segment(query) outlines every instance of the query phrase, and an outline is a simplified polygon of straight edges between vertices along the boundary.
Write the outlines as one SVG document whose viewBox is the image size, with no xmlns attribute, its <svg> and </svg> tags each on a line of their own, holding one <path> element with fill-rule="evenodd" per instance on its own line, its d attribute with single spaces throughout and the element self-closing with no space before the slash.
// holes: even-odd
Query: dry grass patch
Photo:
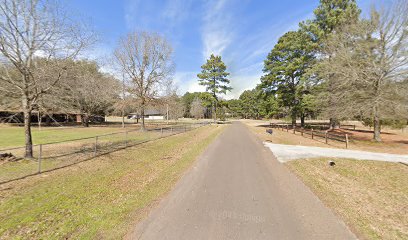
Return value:
<svg viewBox="0 0 408 240">
<path fill-rule="evenodd" d="M 269 125 L 269 121 L 253 120 L 240 120 L 247 125 L 249 129 L 257 135 L 261 140 L 270 142 L 278 144 L 297 145 L 311 146 L 322 147 L 327 147 L 344 148 L 344 143 L 329 142 L 329 145 L 325 144 L 324 139 L 318 139 L 320 138 L 312 139 L 309 137 L 304 137 L 300 135 L 300 133 L 293 134 L 293 131 L 286 132 L 279 129 L 273 129 L 273 135 L 266 133 L 266 129 L 270 129 Z"/>
<path fill-rule="evenodd" d="M 319 137 L 312 139 L 310 135 L 301 136 L 299 132 L 294 133 L 290 130 L 287 132 L 285 128 L 283 132 L 281 129 L 273 129 L 273 134 L 267 134 L 265 129 L 269 129 L 269 121 L 253 120 L 242 120 L 249 128 L 252 131 L 262 140 L 278 144 L 297 145 L 320 147 L 345 149 L 345 143 L 331 140 L 326 145 L 324 139 Z M 354 131 L 342 130 L 341 131 L 349 134 L 351 140 L 348 149 L 375 152 L 397 154 L 408 154 L 408 137 L 394 133 L 387 134 L 385 132 L 382 136 L 385 141 L 380 143 L 371 141 L 372 135 L 371 133 L 362 133 Z"/>
<path fill-rule="evenodd" d="M 334 210 L 352 229 L 356 233 L 358 237 L 365 239 L 408 239 L 408 166 L 402 164 L 370 161 L 363 161 L 343 159 L 335 159 L 336 166 L 330 168 L 327 163 L 329 159 L 310 159 L 293 161 L 286 164 L 290 169 L 303 180 L 305 184 L 311 188 L 325 204 Z"/>
</svg>

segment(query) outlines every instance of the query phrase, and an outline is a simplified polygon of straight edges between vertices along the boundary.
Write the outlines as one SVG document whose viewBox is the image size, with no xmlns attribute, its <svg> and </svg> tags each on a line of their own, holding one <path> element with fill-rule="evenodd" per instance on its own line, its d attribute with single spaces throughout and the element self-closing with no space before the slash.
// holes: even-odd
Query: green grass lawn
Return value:
<svg viewBox="0 0 408 240">
<path fill-rule="evenodd" d="M 39 129 L 33 126 L 32 130 L 33 144 L 42 144 L 81 138 L 90 137 L 98 135 L 111 133 L 116 132 L 124 131 L 123 129 L 116 127 L 94 127 L 84 128 L 80 127 L 70 128 L 60 128 L 52 127 Z M 0 126 L 0 149 L 4 148 L 13 147 L 18 147 L 24 145 L 24 128 L 20 127 Z"/>
<path fill-rule="evenodd" d="M 91 138 L 92 139 L 87 139 L 65 142 L 42 146 L 42 154 L 41 167 L 37 159 L 28 159 L 0 164 L 0 183 L 38 173 L 40 166 L 42 172 L 69 165 L 83 161 L 88 159 L 94 157 L 95 144 L 95 139 Z M 128 132 L 127 136 L 125 133 L 118 133 L 98 137 L 97 155 L 107 153 L 143 142 L 159 138 L 171 133 L 169 132 L 162 133 L 154 131 L 142 132 L 136 130 L 137 131 Z M 24 148 L 20 149 L 12 150 L 7 151 L 18 157 L 23 157 L 24 153 Z M 39 146 L 33 147 L 34 157 L 38 159 L 39 153 Z"/>
<path fill-rule="evenodd" d="M 327 163 L 328 159 L 322 158 L 320 159 L 312 159 L 292 161 L 287 163 L 290 169 L 303 180 L 305 184 L 311 188 L 327 206 L 331 208 L 347 223 L 360 239 L 408 239 L 408 211 L 407 207 L 408 199 L 408 166 L 398 163 L 392 163 L 372 161 L 363 161 L 344 159 L 334 159 L 336 166 L 330 168 Z"/>
<path fill-rule="evenodd" d="M 131 230 L 135 223 L 144 217 L 152 206 L 166 193 L 170 190 L 183 173 L 206 147 L 223 130 L 223 126 L 207 126 L 186 133 L 154 141 L 96 158 L 71 167 L 0 186 L 0 239 L 119 239 Z"/>
</svg>

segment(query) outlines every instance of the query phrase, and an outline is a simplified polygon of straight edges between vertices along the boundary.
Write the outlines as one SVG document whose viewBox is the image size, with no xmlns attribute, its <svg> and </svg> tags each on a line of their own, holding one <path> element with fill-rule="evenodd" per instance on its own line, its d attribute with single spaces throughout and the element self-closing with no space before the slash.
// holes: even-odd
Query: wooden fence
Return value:
<svg viewBox="0 0 408 240">
<path fill-rule="evenodd" d="M 288 124 L 282 124 L 270 123 L 270 127 L 295 134 L 298 133 L 302 136 L 309 135 L 312 139 L 321 138 L 319 139 L 324 139 L 326 144 L 328 144 L 328 141 L 331 140 L 339 142 L 344 142 L 347 149 L 349 145 L 349 139 L 350 141 L 348 134 L 334 133 L 332 133 L 328 131 L 324 131 L 314 130 L 313 128 L 309 129 L 302 128 Z"/>
</svg>

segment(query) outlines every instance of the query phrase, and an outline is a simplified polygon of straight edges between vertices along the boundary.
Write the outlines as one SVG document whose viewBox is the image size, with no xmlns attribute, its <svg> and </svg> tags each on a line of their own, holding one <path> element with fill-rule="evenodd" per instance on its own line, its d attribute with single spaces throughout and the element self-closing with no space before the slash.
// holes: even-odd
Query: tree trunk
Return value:
<svg viewBox="0 0 408 240">
<path fill-rule="evenodd" d="M 291 118 L 292 126 L 292 127 L 296 127 L 296 112 L 292 110 Z"/>
<path fill-rule="evenodd" d="M 217 119 L 216 113 L 217 107 L 216 106 L 216 102 L 213 102 L 213 111 L 214 109 L 213 114 L 214 123 L 216 123 L 216 119 Z"/>
<path fill-rule="evenodd" d="M 166 104 L 166 123 L 169 124 L 169 104 Z"/>
<path fill-rule="evenodd" d="M 89 127 L 89 116 L 86 114 L 82 114 L 81 117 L 82 126 L 85 127 Z"/>
<path fill-rule="evenodd" d="M 25 158 L 33 158 L 33 148 L 32 143 L 31 124 L 31 114 L 32 112 L 30 108 L 26 106 L 24 109 L 24 122 L 25 140 Z"/>
<path fill-rule="evenodd" d="M 40 110 L 38 110 L 37 119 L 38 117 L 38 128 L 41 132 L 41 128 L 42 118 Z"/>
<path fill-rule="evenodd" d="M 377 110 L 375 107 L 374 120 L 374 131 L 373 140 L 377 142 L 381 142 L 382 141 L 381 136 L 381 126 L 380 119 L 377 112 Z"/>
<path fill-rule="evenodd" d="M 301 114 L 301 127 L 304 128 L 305 126 L 305 115 L 303 114 Z"/>
<path fill-rule="evenodd" d="M 330 125 L 329 123 L 330 127 L 329 125 L 330 130 L 337 129 L 339 128 L 339 123 L 338 119 L 334 118 L 330 118 Z"/>
<path fill-rule="evenodd" d="M 125 128 L 125 120 L 124 111 L 122 111 L 122 128 Z"/>
<path fill-rule="evenodd" d="M 145 115 L 144 117 L 145 110 L 143 105 L 141 108 L 141 120 L 142 118 L 141 125 L 141 129 L 139 130 L 144 131 L 145 131 Z"/>
</svg>

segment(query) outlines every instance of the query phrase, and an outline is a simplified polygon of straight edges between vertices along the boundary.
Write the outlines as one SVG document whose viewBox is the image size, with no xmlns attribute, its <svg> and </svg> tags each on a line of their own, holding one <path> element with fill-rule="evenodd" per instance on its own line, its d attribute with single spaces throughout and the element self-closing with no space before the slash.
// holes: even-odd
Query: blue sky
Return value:
<svg viewBox="0 0 408 240">
<path fill-rule="evenodd" d="M 110 61 L 105 61 L 116 46 L 118 38 L 130 31 L 153 31 L 163 35 L 169 40 L 174 49 L 174 59 L 176 66 L 176 72 L 173 78 L 179 87 L 179 93 L 183 94 L 187 91 L 205 91 L 202 87 L 198 85 L 196 74 L 200 72 L 200 67 L 212 53 L 221 55 L 231 74 L 230 78 L 233 91 L 225 96 L 227 99 L 237 97 L 242 91 L 256 87 L 262 74 L 263 61 L 280 36 L 290 30 L 295 30 L 300 21 L 313 17 L 313 11 L 318 4 L 319 0 L 177 0 L 69 0 L 69 6 L 91 20 L 92 24 L 99 36 L 99 41 L 90 56 L 105 64 Z M 370 0 L 358 0 L 359 6 L 366 11 L 370 5 Z"/>
</svg>

